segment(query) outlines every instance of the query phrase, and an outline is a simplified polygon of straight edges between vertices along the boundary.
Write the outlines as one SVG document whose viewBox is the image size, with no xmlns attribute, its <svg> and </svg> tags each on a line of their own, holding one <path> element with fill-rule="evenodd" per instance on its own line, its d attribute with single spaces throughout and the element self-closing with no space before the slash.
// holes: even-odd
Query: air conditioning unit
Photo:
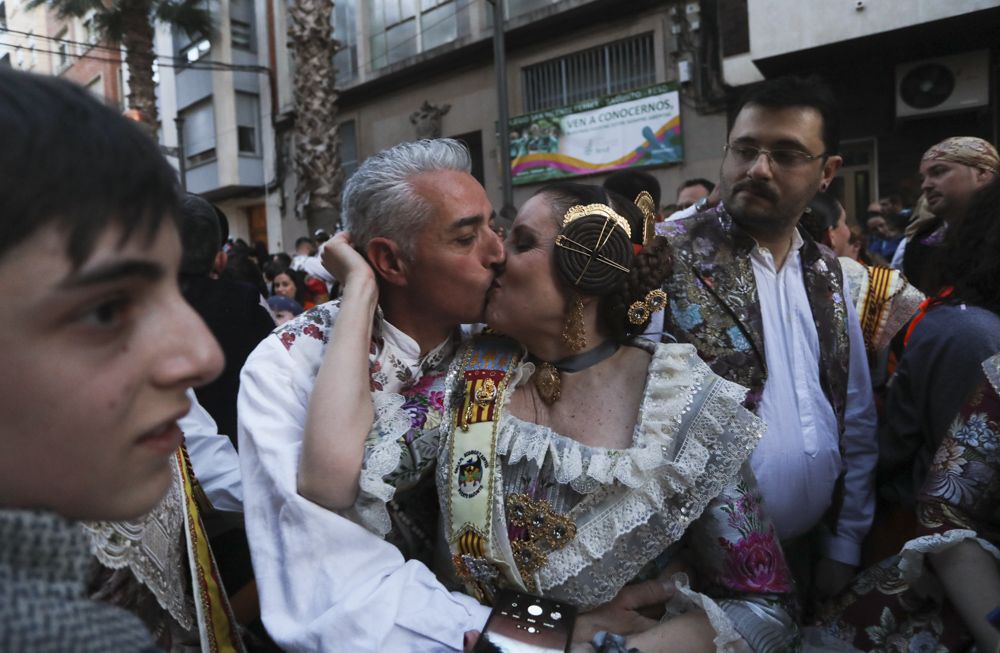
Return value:
<svg viewBox="0 0 1000 653">
<path fill-rule="evenodd" d="M 983 106 L 989 104 L 989 54 L 987 49 L 942 57 L 904 63 L 896 65 L 896 117 L 906 117 L 935 114 Z"/>
</svg>

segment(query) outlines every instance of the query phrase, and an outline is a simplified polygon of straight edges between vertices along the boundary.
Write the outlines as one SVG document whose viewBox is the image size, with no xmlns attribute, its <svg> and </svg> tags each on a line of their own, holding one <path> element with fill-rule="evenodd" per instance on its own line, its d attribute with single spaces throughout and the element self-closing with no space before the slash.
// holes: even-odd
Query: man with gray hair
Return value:
<svg viewBox="0 0 1000 653">
<path fill-rule="evenodd" d="M 338 515 L 299 495 L 296 480 L 309 401 L 341 303 L 334 301 L 314 308 L 283 325 L 263 341 L 249 357 L 242 373 L 238 407 L 246 525 L 260 595 L 262 619 L 272 638 L 287 651 L 432 651 L 461 649 L 464 631 L 482 628 L 488 610 L 467 596 L 447 592 L 425 565 L 405 558 L 399 549 L 363 528 L 364 505 Z M 452 139 L 434 139 L 401 144 L 368 158 L 348 181 L 343 198 L 344 216 L 354 243 L 374 269 L 379 289 L 379 307 L 371 333 L 369 383 L 376 408 L 413 387 L 430 374 L 443 374 L 457 344 L 460 324 L 481 321 L 486 294 L 504 257 L 501 241 L 492 230 L 493 210 L 482 186 L 471 176 L 468 150 Z M 411 531 L 416 541 L 436 536 L 432 525 L 416 523 Z M 353 288 L 346 287 L 343 295 L 349 303 Z"/>
</svg>

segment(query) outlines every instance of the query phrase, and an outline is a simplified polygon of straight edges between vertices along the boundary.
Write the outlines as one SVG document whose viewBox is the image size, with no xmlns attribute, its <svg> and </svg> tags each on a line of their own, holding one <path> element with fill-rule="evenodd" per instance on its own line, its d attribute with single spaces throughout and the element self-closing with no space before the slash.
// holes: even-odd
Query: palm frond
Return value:
<svg viewBox="0 0 1000 653">
<path fill-rule="evenodd" d="M 42 6 L 46 6 L 52 10 L 59 18 L 64 19 L 72 17 L 81 17 L 91 10 L 104 11 L 105 7 L 100 0 L 28 0 L 25 7 L 30 10 Z"/>
<path fill-rule="evenodd" d="M 124 35 L 124 27 L 123 12 L 116 8 L 110 11 L 106 10 L 95 14 L 93 19 L 95 27 L 100 35 L 113 43 L 117 44 L 121 42 Z"/>
<path fill-rule="evenodd" d="M 204 0 L 160 0 L 154 4 L 154 14 L 155 18 L 182 30 L 191 38 L 202 37 L 209 37 L 214 36 L 212 16 Z"/>
</svg>

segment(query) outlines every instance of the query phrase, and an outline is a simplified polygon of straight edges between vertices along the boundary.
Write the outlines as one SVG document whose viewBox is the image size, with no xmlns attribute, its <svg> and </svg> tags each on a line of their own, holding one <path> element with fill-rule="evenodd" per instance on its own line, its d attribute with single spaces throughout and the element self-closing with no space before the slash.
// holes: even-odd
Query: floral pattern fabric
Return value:
<svg viewBox="0 0 1000 653">
<path fill-rule="evenodd" d="M 763 321 L 750 256 L 755 241 L 735 224 L 722 204 L 714 209 L 683 219 L 661 224 L 657 232 L 671 241 L 677 260 L 674 273 L 664 287 L 670 299 L 664 318 L 664 330 L 682 341 L 694 344 L 703 358 L 719 376 L 748 387 L 747 406 L 753 410 L 760 399 L 766 378 Z M 847 394 L 849 350 L 846 303 L 843 294 L 840 265 L 835 255 L 805 236 L 801 252 L 802 272 L 819 338 L 822 382 L 842 430 Z"/>
<path fill-rule="evenodd" d="M 937 451 L 918 497 L 918 526 L 914 536 L 901 553 L 864 571 L 845 593 L 828 604 L 820 615 L 821 627 L 862 650 L 877 653 L 913 652 L 946 653 L 965 651 L 972 645 L 972 639 L 959 616 L 945 596 L 941 584 L 923 562 L 923 555 L 942 550 L 973 537 L 994 556 L 1000 555 L 995 547 L 1000 543 L 1000 396 L 996 387 L 988 381 L 990 370 L 1000 364 L 1000 354 L 983 364 L 988 377 L 981 381 L 959 413 Z"/>
<path fill-rule="evenodd" d="M 369 355 L 369 377 L 376 419 L 365 441 L 365 459 L 358 500 L 347 516 L 379 535 L 384 535 L 408 557 L 430 562 L 436 522 L 436 511 L 426 508 L 428 501 L 417 499 L 430 497 L 429 505 L 434 506 L 432 471 L 435 465 L 443 405 L 443 386 L 445 374 L 461 336 L 459 330 L 423 357 L 415 341 L 386 321 L 379 307 L 374 318 Z M 309 310 L 275 330 L 275 334 L 307 376 L 314 379 L 322 362 L 340 304 L 336 299 Z M 392 501 L 396 487 L 415 491 Z"/>
</svg>

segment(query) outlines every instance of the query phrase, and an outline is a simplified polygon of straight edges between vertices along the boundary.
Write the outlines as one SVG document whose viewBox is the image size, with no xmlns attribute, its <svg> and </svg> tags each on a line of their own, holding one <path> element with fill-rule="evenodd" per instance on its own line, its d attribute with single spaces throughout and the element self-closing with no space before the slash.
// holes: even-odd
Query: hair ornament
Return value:
<svg viewBox="0 0 1000 653">
<path fill-rule="evenodd" d="M 637 326 L 645 324 L 655 312 L 662 310 L 666 307 L 667 299 L 667 294 L 661 289 L 657 288 L 648 292 L 643 299 L 634 301 L 629 307 L 627 312 L 627 316 L 630 323 Z"/>
<path fill-rule="evenodd" d="M 655 236 L 656 205 L 651 195 L 648 191 L 641 191 L 634 200 L 634 204 L 639 208 L 644 217 L 644 221 L 642 247 L 648 246 Z"/>
<path fill-rule="evenodd" d="M 603 217 L 624 230 L 628 237 L 631 239 L 631 229 L 627 220 L 617 213 L 609 206 L 605 204 L 595 203 L 586 205 L 576 205 L 569 208 L 566 212 L 563 219 L 563 226 L 566 226 L 578 219 L 590 215 L 598 215 Z"/>
</svg>

